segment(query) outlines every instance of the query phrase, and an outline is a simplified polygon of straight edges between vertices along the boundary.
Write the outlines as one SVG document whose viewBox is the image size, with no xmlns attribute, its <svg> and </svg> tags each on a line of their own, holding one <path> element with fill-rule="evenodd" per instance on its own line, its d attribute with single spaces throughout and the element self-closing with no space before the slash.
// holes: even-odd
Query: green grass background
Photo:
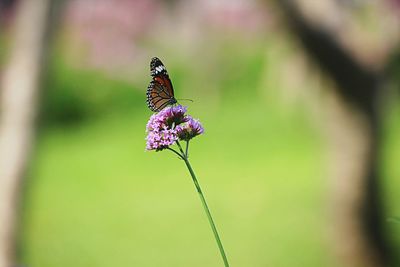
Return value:
<svg viewBox="0 0 400 267">
<path fill-rule="evenodd" d="M 78 71 L 57 63 L 50 70 L 52 80 L 47 81 L 41 127 L 31 167 L 26 181 L 20 237 L 19 261 L 25 267 L 58 267 L 165 266 L 184 267 L 223 266 L 216 245 L 200 202 L 188 172 L 183 163 L 169 151 L 157 152 L 145 152 L 145 126 L 151 113 L 146 108 L 144 91 L 122 82 L 104 78 L 101 74 Z M 169 71 L 179 95 L 194 98 L 195 103 L 188 103 L 190 114 L 201 120 L 207 132 L 191 142 L 190 159 L 204 191 L 232 266 L 260 267 L 327 266 L 338 266 L 330 252 L 330 232 L 333 226 L 329 219 L 329 182 L 327 177 L 325 144 L 319 129 L 312 121 L 305 106 L 299 105 L 288 112 L 278 103 L 277 87 L 265 88 L 260 81 L 263 75 L 259 69 L 266 65 L 267 72 L 274 74 L 274 68 L 259 58 L 260 50 L 242 55 L 229 63 L 229 68 L 221 71 L 212 83 L 217 92 L 212 91 L 204 80 L 191 84 L 195 75 L 188 70 L 173 69 Z M 390 105 L 385 124 L 385 147 L 383 165 L 386 206 L 388 213 L 394 216 L 399 215 L 400 168 L 398 162 L 400 148 L 398 110 L 394 105 Z M 400 247 L 400 225 L 388 222 L 389 234 L 394 244 Z M 226 63 L 236 51 L 229 51 L 221 61 Z M 147 75 L 138 84 L 145 88 L 147 84 Z"/>
</svg>

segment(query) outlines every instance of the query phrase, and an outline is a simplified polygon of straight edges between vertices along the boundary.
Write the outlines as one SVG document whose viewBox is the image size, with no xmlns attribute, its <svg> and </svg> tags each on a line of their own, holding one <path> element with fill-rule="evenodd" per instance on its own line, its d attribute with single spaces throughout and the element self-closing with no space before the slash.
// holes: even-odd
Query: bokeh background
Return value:
<svg viewBox="0 0 400 267">
<path fill-rule="evenodd" d="M 357 164 L 347 149 L 364 137 L 346 142 L 330 142 L 334 129 L 358 127 L 352 122 L 343 122 L 334 115 L 338 103 L 349 104 L 335 92 L 340 85 L 324 69 L 324 63 L 316 64 L 312 52 L 307 52 L 298 36 L 298 21 L 291 20 L 290 3 L 297 2 L 303 19 L 315 28 L 325 32 L 357 62 L 378 76 L 380 96 L 379 102 L 379 152 L 368 152 L 377 154 L 379 194 L 382 200 L 378 207 L 379 231 L 385 238 L 385 254 L 390 260 L 371 260 L 371 266 L 400 266 L 393 251 L 400 250 L 400 224 L 396 223 L 396 216 L 400 216 L 399 194 L 400 190 L 399 51 L 399 27 L 400 5 L 398 1 L 281 1 L 241 1 L 74 0 L 53 3 L 48 20 L 38 94 L 35 132 L 25 171 L 20 182 L 16 234 L 16 262 L 21 266 L 33 267 L 186 266 L 223 266 L 214 240 L 194 187 L 184 164 L 169 152 L 145 152 L 145 124 L 152 113 L 146 106 L 145 91 L 150 80 L 149 63 L 153 56 L 159 57 L 167 67 L 178 98 L 191 98 L 194 102 L 180 102 L 188 107 L 190 114 L 202 122 L 206 132 L 191 143 L 191 161 L 203 187 L 232 266 L 266 266 L 281 267 L 304 266 L 354 266 L 346 256 L 346 244 L 351 243 L 352 233 L 338 234 L 337 216 L 354 216 L 346 213 L 341 215 L 340 191 L 349 192 L 346 182 L 337 185 L 342 166 L 335 159 L 335 154 L 344 156 L 339 161 Z M 13 47 L 13 39 L 19 8 L 25 1 L 1 1 L 0 56 L 0 74 L 5 72 Z M 360 183 L 354 190 L 355 196 L 364 190 Z M 344 66 L 334 65 L 334 71 Z"/>
</svg>

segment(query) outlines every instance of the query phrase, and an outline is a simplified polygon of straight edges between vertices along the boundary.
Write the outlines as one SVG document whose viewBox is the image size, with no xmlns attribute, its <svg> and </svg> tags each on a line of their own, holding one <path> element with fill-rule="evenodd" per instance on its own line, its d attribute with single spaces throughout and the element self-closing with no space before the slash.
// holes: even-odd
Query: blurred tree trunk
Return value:
<svg viewBox="0 0 400 267">
<path fill-rule="evenodd" d="M 312 22 L 300 10 L 301 3 L 306 1 L 283 0 L 278 2 L 288 23 L 291 30 L 299 40 L 309 58 L 316 63 L 331 78 L 335 85 L 330 102 L 326 107 L 332 116 L 328 122 L 328 134 L 331 166 L 333 216 L 332 221 L 335 236 L 334 240 L 335 250 L 342 265 L 350 267 L 378 267 L 389 266 L 391 262 L 391 255 L 384 231 L 384 222 L 382 198 L 382 194 L 379 181 L 381 177 L 378 171 L 380 148 L 380 134 L 381 130 L 379 108 L 380 97 L 382 92 L 382 74 L 377 67 L 361 63 L 338 40 L 333 32 L 329 32 L 322 24 Z M 321 16 L 329 20 L 329 16 L 339 16 L 332 10 Z"/>
<path fill-rule="evenodd" d="M 12 42 L 6 64 L 3 69 L 3 75 L 1 80 L 0 103 L 1 112 L 0 117 L 0 244 L 0 267 L 7 267 L 16 266 L 15 244 L 16 228 L 18 215 L 21 184 L 25 173 L 34 138 L 36 109 L 38 96 L 40 75 L 43 68 L 43 58 L 46 51 L 45 47 L 49 37 L 48 30 L 51 0 L 27 0 L 18 2 L 18 6 L 15 15 L 15 22 L 12 26 Z"/>
</svg>

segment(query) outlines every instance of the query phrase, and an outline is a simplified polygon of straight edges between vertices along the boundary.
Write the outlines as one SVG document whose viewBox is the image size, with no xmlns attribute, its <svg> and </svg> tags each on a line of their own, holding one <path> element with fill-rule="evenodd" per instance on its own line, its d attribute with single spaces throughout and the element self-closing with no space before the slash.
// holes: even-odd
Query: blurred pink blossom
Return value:
<svg viewBox="0 0 400 267">
<path fill-rule="evenodd" d="M 89 65 L 102 68 L 114 68 L 123 67 L 133 63 L 140 52 L 137 42 L 148 31 L 152 24 L 152 20 L 159 10 L 157 1 L 151 0 L 120 0 L 116 1 L 110 0 L 73 0 L 68 3 L 65 19 L 73 34 L 87 50 Z"/>
<path fill-rule="evenodd" d="M 249 0 L 250 1 L 242 0 L 228 0 L 214 1 L 209 0 L 201 2 L 205 5 L 206 16 L 209 18 L 208 23 L 213 24 L 217 27 L 224 29 L 232 30 L 244 33 L 249 31 L 252 32 L 262 30 L 265 25 L 267 17 L 267 11 L 259 1 Z"/>
</svg>

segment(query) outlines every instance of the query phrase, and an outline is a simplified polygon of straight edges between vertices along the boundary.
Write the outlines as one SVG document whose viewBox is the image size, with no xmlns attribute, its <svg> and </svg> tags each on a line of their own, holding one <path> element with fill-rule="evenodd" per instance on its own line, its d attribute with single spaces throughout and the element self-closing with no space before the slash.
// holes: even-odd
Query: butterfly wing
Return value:
<svg viewBox="0 0 400 267">
<path fill-rule="evenodd" d="M 147 105 L 152 111 L 157 112 L 161 110 L 167 106 L 177 103 L 176 99 L 174 97 L 174 93 L 172 84 L 168 74 L 164 65 L 161 60 L 155 57 L 151 60 L 150 67 L 151 75 L 153 79 L 150 83 L 147 90 Z"/>
<path fill-rule="evenodd" d="M 166 89 L 163 85 L 158 82 L 153 80 L 150 83 L 147 90 L 147 104 L 150 110 L 154 111 L 152 112 L 157 112 L 169 105 L 175 104 L 176 100 L 172 97 L 172 98 L 167 94 Z"/>
</svg>

